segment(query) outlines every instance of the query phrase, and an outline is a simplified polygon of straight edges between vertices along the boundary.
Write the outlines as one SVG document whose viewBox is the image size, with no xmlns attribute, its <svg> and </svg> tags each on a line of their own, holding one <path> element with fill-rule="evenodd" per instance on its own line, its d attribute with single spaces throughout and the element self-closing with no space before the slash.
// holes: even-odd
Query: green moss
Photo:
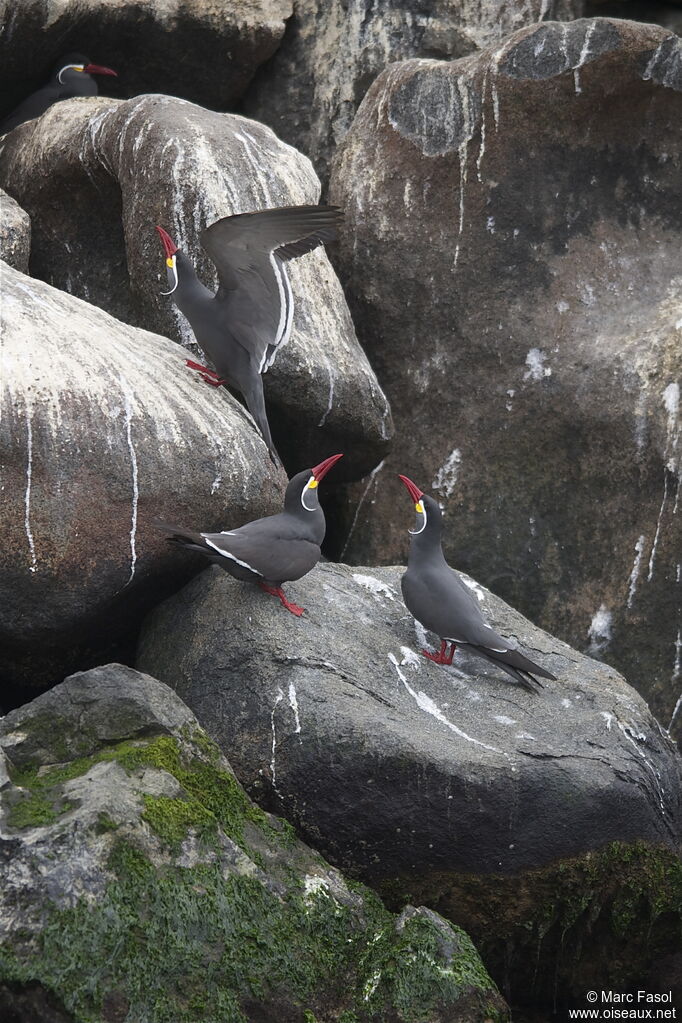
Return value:
<svg viewBox="0 0 682 1023">
<path fill-rule="evenodd" d="M 443 873 L 412 880 L 403 878 L 382 883 L 379 890 L 391 908 L 398 908 L 406 902 L 429 905 L 470 932 L 493 976 L 514 976 L 520 992 L 537 1000 L 553 999 L 557 991 L 577 998 L 597 982 L 622 989 L 645 978 L 652 963 L 682 941 L 682 860 L 668 849 L 641 843 L 614 842 L 602 849 L 516 877 Z"/>
<path fill-rule="evenodd" d="M 462 966 L 461 976 L 443 976 L 435 933 L 422 921 L 408 921 L 401 935 L 396 935 L 394 919 L 372 895 L 359 913 L 321 892 L 304 898 L 300 890 L 278 897 L 253 878 L 236 875 L 224 877 L 221 863 L 185 868 L 156 869 L 137 848 L 119 840 L 107 864 L 115 877 L 95 905 L 83 902 L 69 910 L 53 910 L 39 938 L 39 949 L 20 964 L 0 955 L 0 980 L 34 981 L 55 992 L 78 1023 L 99 1020 L 104 996 L 113 991 L 120 993 L 147 1023 L 200 1023 L 220 1019 L 222 1023 L 248 1023 L 248 1005 L 255 1000 L 275 1013 L 278 1006 L 299 1006 L 307 1023 L 329 1016 L 330 1005 L 338 1011 L 339 1023 L 364 1023 L 386 1019 L 387 1006 L 396 1007 L 405 1023 L 427 1020 L 435 1005 L 446 1004 L 475 979 L 489 991 L 491 984 L 484 971 Z"/>
<path fill-rule="evenodd" d="M 176 851 L 187 836 L 190 827 L 205 839 L 218 833 L 218 825 L 215 815 L 196 799 L 160 797 L 144 795 L 145 809 L 142 816 L 165 842 Z"/>
</svg>

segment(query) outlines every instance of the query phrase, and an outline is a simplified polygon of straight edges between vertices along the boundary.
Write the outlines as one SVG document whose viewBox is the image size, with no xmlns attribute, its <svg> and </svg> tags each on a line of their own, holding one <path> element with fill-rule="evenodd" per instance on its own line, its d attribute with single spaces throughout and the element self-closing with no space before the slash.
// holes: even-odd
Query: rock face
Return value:
<svg viewBox="0 0 682 1023">
<path fill-rule="evenodd" d="M 613 669 L 581 655 L 535 627 L 471 580 L 494 627 L 517 638 L 531 656 L 558 676 L 538 696 L 518 688 L 508 677 L 479 659 L 458 653 L 452 669 L 435 666 L 417 653 L 426 641 L 401 604 L 398 568 L 369 569 L 323 564 L 289 591 L 309 609 L 296 621 L 211 567 L 151 614 L 143 628 L 137 664 L 174 687 L 224 751 L 246 789 L 293 822 L 302 835 L 333 861 L 392 893 L 417 887 L 425 904 L 442 904 L 453 919 L 484 941 L 489 959 L 516 999 L 534 995 L 547 1003 L 580 987 L 597 956 L 604 977 L 633 980 L 671 934 L 663 911 L 654 911 L 650 935 L 627 951 L 616 928 L 592 933 L 585 904 L 566 935 L 562 913 L 582 872 L 603 859 L 611 864 L 584 883 L 586 901 L 610 914 L 615 864 L 650 860 L 676 864 L 682 826 L 682 760 L 641 699 Z M 549 970 L 550 949 L 564 939 L 564 961 Z M 681 910 L 668 892 L 662 899 L 677 921 Z M 550 911 L 547 877 L 552 876 L 558 909 Z M 514 895 L 505 904 L 503 929 L 498 887 Z M 641 898 L 657 902 L 654 879 Z M 624 882 L 624 901 L 640 899 Z"/>
<path fill-rule="evenodd" d="M 42 0 L 0 0 L 0 22 L 6 27 L 0 42 L 0 117 L 4 117 L 18 102 L 45 83 L 57 59 L 70 51 L 82 52 L 96 62 L 117 70 L 119 78 L 98 81 L 102 92 L 116 96 L 130 96 L 145 92 L 164 92 L 220 109 L 235 103 L 243 94 L 257 67 L 271 56 L 279 44 L 292 9 L 290 0 L 253 0 L 240 4 L 225 4 L 207 0 L 185 0 L 182 4 L 160 0 L 108 0 L 104 5 L 96 0 L 63 0 L 49 4 Z"/>
<path fill-rule="evenodd" d="M 228 764 L 175 694 L 158 681 L 117 664 L 78 675 L 0 721 L 0 746 L 6 756 L 11 780 L 3 786 L 0 807 L 0 1005 L 3 1018 L 83 1023 L 95 1019 L 171 1019 L 176 1023 L 271 1021 L 294 1023 L 311 1017 L 325 1023 L 347 1018 L 363 1023 L 410 1023 L 420 1021 L 476 1023 L 508 1020 L 508 1013 L 467 935 L 428 909 L 409 906 L 395 919 L 367 889 L 352 884 L 296 838 L 290 827 L 251 804 Z"/>
<path fill-rule="evenodd" d="M 8 194 L 0 189 L 0 259 L 21 272 L 27 273 L 29 260 L 31 228 L 29 216 Z"/>
<path fill-rule="evenodd" d="M 3 266 L 2 334 L 0 405 L 0 472 L 2 476 L 0 585 L 3 706 L 12 705 L 14 684 L 41 686 L 60 678 L 72 667 L 87 664 L 126 631 L 154 601 L 187 578 L 187 563 L 176 557 L 151 523 L 154 517 L 211 528 L 237 524 L 280 509 L 286 478 L 272 467 L 266 448 L 249 417 L 229 395 L 216 392 L 185 372 L 181 353 L 173 342 L 119 322 L 97 308 Z"/>
<path fill-rule="evenodd" d="M 245 103 L 245 112 L 271 126 L 281 138 L 309 155 L 326 184 L 334 149 L 351 125 L 361 99 L 376 76 L 389 63 L 413 57 L 457 58 L 500 40 L 513 31 L 536 21 L 569 20 L 582 14 L 583 0 L 468 0 L 456 3 L 446 0 L 430 3 L 396 0 L 377 5 L 367 0 L 296 0 L 283 42 L 270 62 L 262 68 L 248 92 Z"/>
<path fill-rule="evenodd" d="M 679 294 L 682 272 L 679 122 L 682 115 L 682 54 L 679 38 L 655 26 L 597 19 L 530 27 L 511 36 L 498 48 L 458 62 L 412 61 L 393 65 L 375 82 L 337 156 L 330 195 L 347 210 L 338 263 L 365 347 L 392 404 L 399 441 L 379 472 L 353 490 L 337 552 L 356 563 L 391 562 L 402 548 L 401 525 L 389 502 L 374 505 L 379 485 L 399 471 L 435 493 L 448 512 L 449 557 L 549 629 L 625 671 L 667 726 L 680 691 L 680 560 L 682 517 L 678 511 L 681 352 Z"/>
<path fill-rule="evenodd" d="M 0 157 L 0 178 L 30 213 L 35 223 L 31 267 L 34 275 L 99 305 L 124 320 L 193 345 L 193 334 L 170 298 L 160 296 L 166 289 L 165 261 L 154 225 L 163 225 L 195 263 L 207 285 L 215 284 L 213 267 L 197 241 L 202 228 L 223 216 L 267 207 L 318 202 L 320 186 L 308 160 L 279 141 L 269 129 L 238 116 L 212 113 L 185 102 L 162 96 L 144 96 L 122 104 L 104 100 L 72 100 L 56 105 L 37 122 L 23 126 L 6 138 Z M 342 475 L 354 480 L 370 470 L 385 454 L 392 428 L 387 402 L 357 341 L 343 293 L 323 249 L 289 262 L 289 271 L 296 307 L 292 337 L 264 378 L 269 417 L 275 443 L 291 474 L 337 451 L 345 451 Z M 60 200 L 66 190 L 73 198 L 68 207 Z"/>
</svg>

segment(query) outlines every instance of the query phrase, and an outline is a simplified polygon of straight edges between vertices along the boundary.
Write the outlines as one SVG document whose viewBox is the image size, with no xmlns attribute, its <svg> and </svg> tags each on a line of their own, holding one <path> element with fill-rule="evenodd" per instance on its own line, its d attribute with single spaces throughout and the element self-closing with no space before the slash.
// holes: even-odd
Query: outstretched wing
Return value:
<svg viewBox="0 0 682 1023">
<path fill-rule="evenodd" d="M 254 357 L 261 373 L 269 367 L 276 352 L 289 338 L 293 316 L 293 298 L 285 266 L 286 261 L 310 251 L 325 241 L 333 239 L 343 214 L 336 206 L 317 206 L 284 207 L 233 216 L 216 221 L 202 232 L 201 243 L 217 268 L 220 285 L 216 298 L 223 308 L 231 333 Z"/>
</svg>

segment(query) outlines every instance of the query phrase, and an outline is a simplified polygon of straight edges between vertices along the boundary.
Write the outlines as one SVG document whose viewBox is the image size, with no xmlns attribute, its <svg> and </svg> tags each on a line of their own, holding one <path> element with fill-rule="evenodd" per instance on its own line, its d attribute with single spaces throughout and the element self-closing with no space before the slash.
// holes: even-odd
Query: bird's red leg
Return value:
<svg viewBox="0 0 682 1023">
<path fill-rule="evenodd" d="M 439 652 L 436 654 L 430 652 L 423 649 L 422 653 L 424 656 L 438 664 L 450 663 L 445 658 L 446 641 L 441 639 L 441 644 Z"/>
<path fill-rule="evenodd" d="M 218 374 L 214 371 L 209 369 L 209 368 L 191 360 L 186 360 L 186 366 L 193 370 L 199 371 L 200 373 L 209 375 L 217 378 Z"/>
<path fill-rule="evenodd" d="M 279 598 L 283 606 L 289 611 L 296 616 L 299 617 L 303 614 L 305 609 L 290 602 L 286 597 L 281 587 L 273 587 L 263 582 L 259 582 L 258 584 L 263 591 Z"/>
<path fill-rule="evenodd" d="M 456 649 L 456 643 L 451 643 L 450 649 L 447 658 L 442 662 L 448 665 L 452 665 L 453 659 Z"/>
<path fill-rule="evenodd" d="M 200 373 L 205 382 L 216 387 L 221 386 L 227 382 L 219 377 L 218 373 L 209 369 L 209 368 L 190 360 L 186 360 L 186 365 L 187 367 Z"/>
</svg>

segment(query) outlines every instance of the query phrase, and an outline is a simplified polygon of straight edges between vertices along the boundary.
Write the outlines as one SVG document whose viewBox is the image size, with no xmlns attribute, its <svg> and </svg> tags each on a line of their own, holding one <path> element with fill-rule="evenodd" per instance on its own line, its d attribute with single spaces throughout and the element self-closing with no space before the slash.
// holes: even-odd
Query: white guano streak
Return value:
<svg viewBox="0 0 682 1023">
<path fill-rule="evenodd" d="M 34 540 L 30 525 L 30 508 L 32 480 L 33 444 L 31 411 L 27 403 L 26 408 L 27 440 L 27 469 L 26 474 L 25 509 L 25 514 L 24 518 L 26 535 L 28 541 L 31 558 L 31 564 L 28 569 L 33 573 L 37 571 L 37 561 Z"/>
<path fill-rule="evenodd" d="M 627 606 L 629 609 L 632 605 L 636 590 L 638 580 L 645 541 L 645 536 L 642 533 L 635 544 L 635 549 L 636 553 L 632 569 L 629 580 L 629 588 L 627 600 Z"/>
<path fill-rule="evenodd" d="M 653 577 L 655 559 L 664 510 L 667 502 L 668 492 L 668 476 L 666 466 L 663 470 L 664 478 L 664 488 L 663 497 L 657 522 L 657 526 L 651 551 L 648 567 L 647 583 L 651 581 Z"/>
<path fill-rule="evenodd" d="M 132 505 L 130 539 L 131 561 L 129 577 L 125 585 L 129 585 L 134 577 L 137 557 L 136 552 L 136 536 L 138 512 L 139 491 L 138 480 L 138 467 L 136 454 L 132 439 L 132 411 L 130 389 L 127 380 L 121 375 L 119 380 L 123 393 L 126 422 L 126 439 L 130 457 L 132 480 Z"/>
<path fill-rule="evenodd" d="M 275 717 L 276 708 L 284 697 L 283 690 L 278 686 L 277 694 L 271 712 L 271 729 L 272 735 L 270 768 L 271 774 L 271 780 L 274 791 L 281 797 L 281 793 L 277 787 L 276 780 L 276 746 L 277 742 L 276 738 Z"/>
<path fill-rule="evenodd" d="M 288 692 L 289 703 L 293 713 L 296 727 L 295 727 L 294 731 L 297 735 L 301 733 L 301 724 L 299 714 L 299 710 L 296 692 L 294 685 L 290 682 Z"/>
<path fill-rule="evenodd" d="M 361 508 L 366 498 L 370 488 L 376 477 L 385 465 L 385 458 L 370 472 L 368 483 L 359 500 L 351 526 L 343 548 L 340 555 L 340 560 L 342 560 L 350 542 L 356 526 Z"/>
<path fill-rule="evenodd" d="M 467 180 L 468 152 L 468 144 L 471 132 L 469 95 L 466 83 L 460 77 L 457 82 L 457 87 L 461 102 L 463 129 L 466 133 L 465 137 L 458 149 L 460 172 L 459 217 L 458 239 L 455 250 L 454 261 L 454 268 L 456 269 L 458 262 L 465 218 L 465 195 Z"/>
<path fill-rule="evenodd" d="M 508 758 L 505 752 L 482 742 L 470 736 L 447 719 L 435 702 L 426 694 L 422 691 L 416 692 L 410 686 L 400 668 L 395 655 L 389 653 L 388 657 L 395 668 L 402 683 L 409 694 L 421 710 L 429 714 L 455 734 L 467 741 L 493 752 L 498 753 Z"/>
<path fill-rule="evenodd" d="M 578 94 L 582 92 L 580 81 L 580 71 L 589 55 L 590 43 L 596 26 L 596 22 L 592 21 L 586 32 L 583 45 L 578 62 L 574 69 L 574 81 L 575 93 Z"/>
</svg>

